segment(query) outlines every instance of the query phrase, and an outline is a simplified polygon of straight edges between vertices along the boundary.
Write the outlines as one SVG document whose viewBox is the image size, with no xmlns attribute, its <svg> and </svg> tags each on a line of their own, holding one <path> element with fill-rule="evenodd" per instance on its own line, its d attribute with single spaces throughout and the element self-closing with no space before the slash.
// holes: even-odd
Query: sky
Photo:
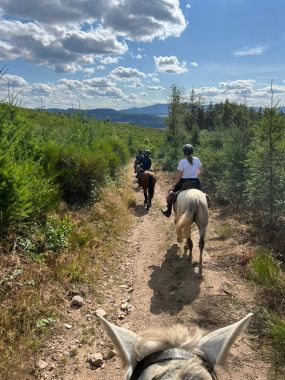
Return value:
<svg viewBox="0 0 285 380">
<path fill-rule="evenodd" d="M 186 98 L 193 87 L 206 104 L 228 100 L 253 106 L 265 106 L 270 104 L 270 84 L 273 79 L 274 104 L 285 106 L 285 0 L 82 0 L 0 0 L 0 101 L 11 101 L 28 108 L 108 108 L 121 109 L 168 102 L 171 86 L 175 84 L 182 89 Z"/>
</svg>

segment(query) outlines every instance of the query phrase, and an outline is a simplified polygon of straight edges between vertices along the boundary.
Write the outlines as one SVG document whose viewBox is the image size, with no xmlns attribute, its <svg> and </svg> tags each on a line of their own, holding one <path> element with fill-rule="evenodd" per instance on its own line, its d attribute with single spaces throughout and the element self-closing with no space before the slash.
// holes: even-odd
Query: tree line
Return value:
<svg viewBox="0 0 285 380">
<path fill-rule="evenodd" d="M 186 98 L 183 90 L 174 85 L 171 89 L 169 100 L 169 114 L 166 121 L 167 127 L 165 142 L 160 151 L 160 156 L 165 168 L 172 170 L 176 168 L 177 161 L 181 156 L 181 148 L 184 143 L 189 141 L 194 145 L 195 153 L 202 160 L 204 169 L 202 177 L 204 189 L 221 202 L 230 202 L 237 205 L 241 208 L 252 210 L 260 216 L 264 222 L 271 225 L 279 223 L 284 218 L 285 204 L 285 115 L 274 105 L 273 90 L 271 94 L 271 102 L 269 106 L 257 110 L 244 104 L 238 104 L 227 100 L 222 103 L 205 105 L 202 98 L 192 89 Z"/>
</svg>

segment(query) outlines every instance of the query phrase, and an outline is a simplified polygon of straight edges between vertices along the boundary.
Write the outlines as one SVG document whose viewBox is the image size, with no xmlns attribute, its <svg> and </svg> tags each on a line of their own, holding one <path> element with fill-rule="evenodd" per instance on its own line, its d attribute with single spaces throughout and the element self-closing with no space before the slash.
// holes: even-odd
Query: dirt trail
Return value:
<svg viewBox="0 0 285 380">
<path fill-rule="evenodd" d="M 153 326 L 178 322 L 188 325 L 196 324 L 208 332 L 236 321 L 255 309 L 254 290 L 238 276 L 237 267 L 241 265 L 243 254 L 248 248 L 234 236 L 222 240 L 217 231 L 228 222 L 232 224 L 236 235 L 242 235 L 241 227 L 235 221 L 225 220 L 218 209 L 213 208 L 210 213 L 210 221 L 207 233 L 206 248 L 204 263 L 204 279 L 197 278 L 197 268 L 191 265 L 181 253 L 175 239 L 175 230 L 173 220 L 165 218 L 158 210 L 164 205 L 166 192 L 168 185 L 161 174 L 156 187 L 153 207 L 147 213 L 143 207 L 143 193 L 137 189 L 134 178 L 134 190 L 136 194 L 136 205 L 134 209 L 135 224 L 124 240 L 126 250 L 110 280 L 108 276 L 102 292 L 101 307 L 107 311 L 110 319 L 137 332 Z M 41 379 L 77 379 L 118 380 L 123 379 L 123 373 L 120 368 L 120 363 L 117 357 L 105 361 L 102 368 L 93 371 L 87 367 L 86 358 L 90 352 L 108 352 L 109 342 L 95 320 L 93 312 L 99 303 L 92 300 L 85 312 L 88 316 L 86 321 L 83 310 L 68 312 L 68 317 L 72 318 L 74 327 L 58 340 L 56 339 L 50 344 L 62 348 L 62 352 L 76 350 L 74 357 L 69 356 L 66 365 L 62 365 L 61 370 L 55 369 L 42 372 Z M 270 366 L 256 348 L 254 337 L 249 328 L 247 334 L 239 339 L 232 349 L 225 372 L 218 370 L 222 378 L 230 380 L 270 379 L 268 372 Z M 84 342 L 77 340 L 91 323 L 95 328 L 96 341 Z M 194 242 L 193 257 L 194 263 L 198 258 L 198 245 L 196 228 L 192 233 Z M 128 313 L 120 313 L 120 304 L 126 301 L 132 306 Z"/>
</svg>

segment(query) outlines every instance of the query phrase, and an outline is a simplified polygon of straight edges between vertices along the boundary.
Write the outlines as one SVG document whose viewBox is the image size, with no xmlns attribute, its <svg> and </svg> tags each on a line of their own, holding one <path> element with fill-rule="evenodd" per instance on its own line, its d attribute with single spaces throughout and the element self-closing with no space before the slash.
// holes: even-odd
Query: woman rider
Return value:
<svg viewBox="0 0 285 380">
<path fill-rule="evenodd" d="M 193 183 L 193 187 L 201 190 L 201 183 L 198 177 L 201 172 L 202 166 L 199 158 L 192 156 L 193 152 L 193 147 L 190 143 L 183 146 L 183 152 L 185 157 L 179 162 L 176 174 L 175 184 L 170 188 L 169 192 L 171 191 L 176 192 L 181 189 L 183 183 L 188 182 Z M 172 203 L 168 203 L 166 209 L 161 211 L 166 217 L 170 217 L 172 208 Z"/>
</svg>

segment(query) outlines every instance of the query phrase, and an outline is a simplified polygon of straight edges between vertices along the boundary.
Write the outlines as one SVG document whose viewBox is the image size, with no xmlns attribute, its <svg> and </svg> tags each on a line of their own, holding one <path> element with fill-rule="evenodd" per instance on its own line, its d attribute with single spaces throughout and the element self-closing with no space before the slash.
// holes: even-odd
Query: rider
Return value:
<svg viewBox="0 0 285 380">
<path fill-rule="evenodd" d="M 197 157 L 193 156 L 193 146 L 190 144 L 185 144 L 183 147 L 184 159 L 181 160 L 178 165 L 175 182 L 171 187 L 169 191 L 176 192 L 180 190 L 183 183 L 188 182 L 192 182 L 195 188 L 201 190 L 201 183 L 198 177 L 200 175 L 202 167 L 200 160 Z M 166 217 L 170 217 L 172 208 L 172 203 L 168 202 L 166 210 L 161 210 Z"/>
<path fill-rule="evenodd" d="M 137 175 L 137 179 L 141 173 L 147 170 L 150 170 L 152 165 L 152 161 L 150 157 L 150 153 L 151 154 L 149 150 L 145 150 L 141 160 L 140 163 L 141 168 Z"/>
<path fill-rule="evenodd" d="M 136 174 L 136 165 L 141 165 L 141 163 L 143 156 L 143 151 L 141 150 L 140 149 L 136 155 L 135 161 L 134 164 L 134 171 Z"/>
</svg>

